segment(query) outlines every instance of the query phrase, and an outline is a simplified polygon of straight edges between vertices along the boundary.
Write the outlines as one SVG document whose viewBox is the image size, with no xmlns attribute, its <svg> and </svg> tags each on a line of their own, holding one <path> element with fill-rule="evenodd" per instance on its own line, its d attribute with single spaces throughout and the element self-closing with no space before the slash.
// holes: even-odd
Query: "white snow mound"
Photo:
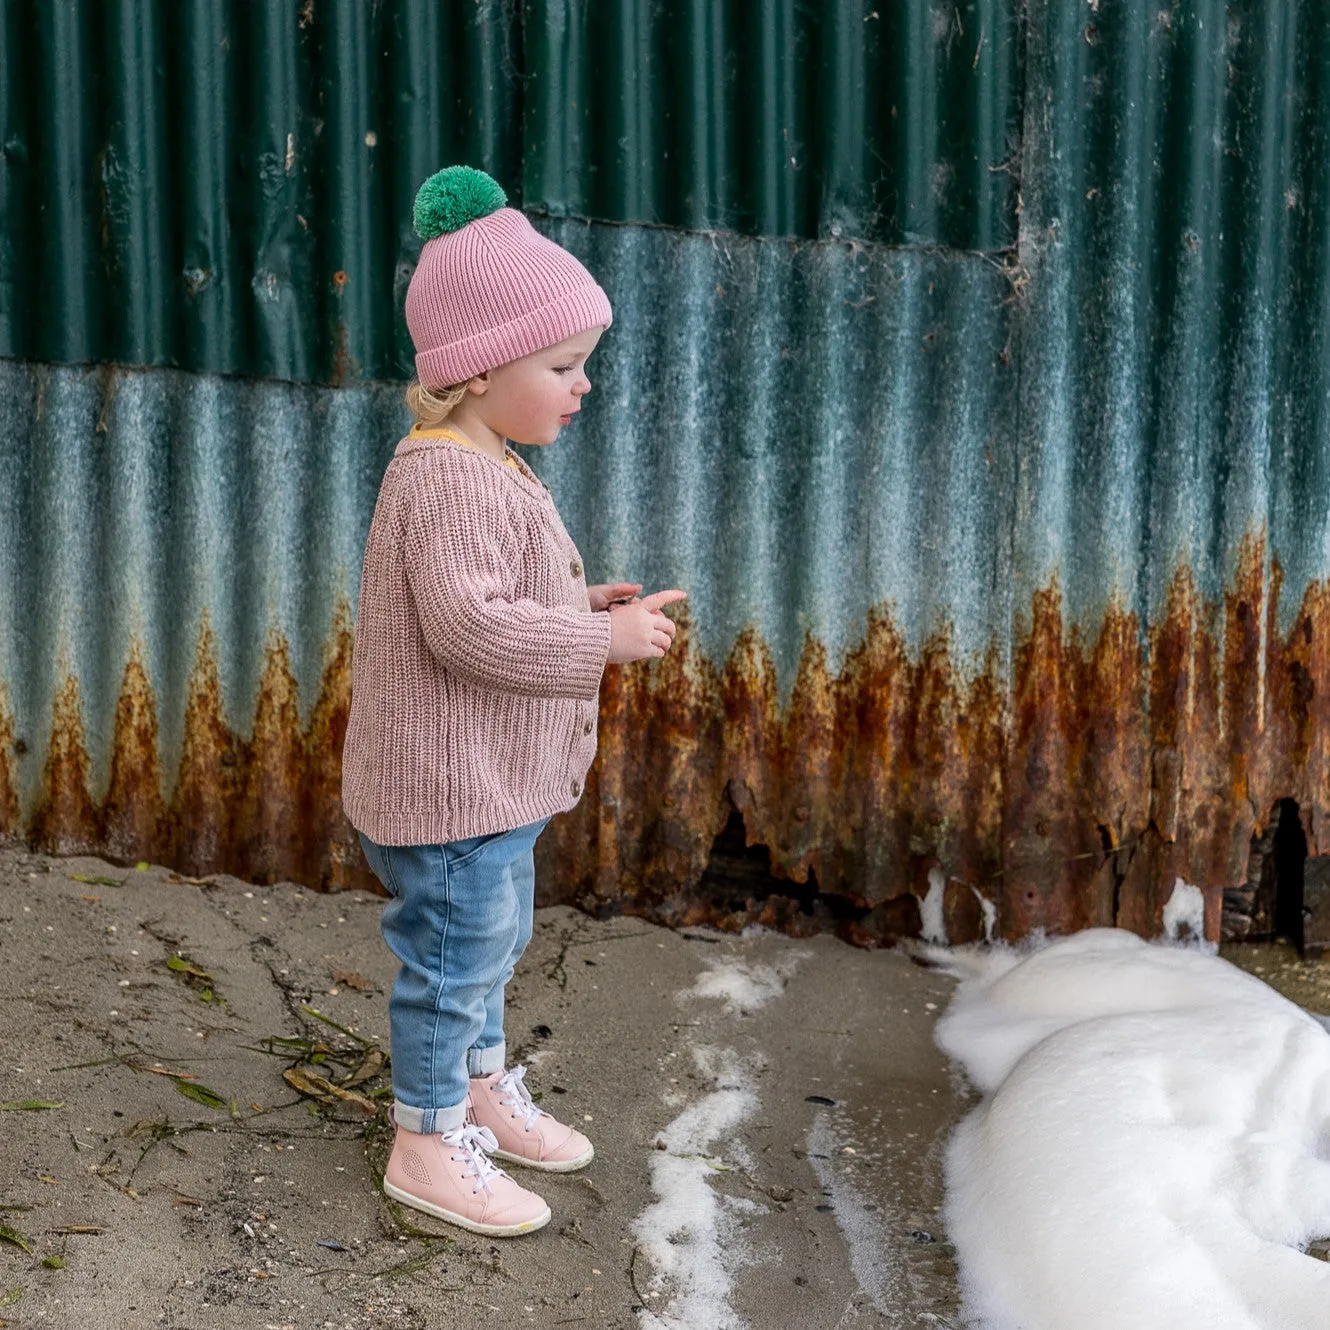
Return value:
<svg viewBox="0 0 1330 1330">
<path fill-rule="evenodd" d="M 967 1313 L 981 1330 L 1318 1330 L 1330 1326 L 1330 1267 L 1300 1250 L 1312 1239 L 1330 1236 L 1330 1034 L 1320 1023 L 1258 980 L 1205 951 L 1147 944 L 1124 931 L 1100 929 L 1065 938 L 1023 959 L 1008 951 L 954 957 L 962 982 L 937 1031 L 937 1041 L 988 1097 L 958 1128 L 948 1148 L 946 1222 L 958 1252 Z"/>
</svg>

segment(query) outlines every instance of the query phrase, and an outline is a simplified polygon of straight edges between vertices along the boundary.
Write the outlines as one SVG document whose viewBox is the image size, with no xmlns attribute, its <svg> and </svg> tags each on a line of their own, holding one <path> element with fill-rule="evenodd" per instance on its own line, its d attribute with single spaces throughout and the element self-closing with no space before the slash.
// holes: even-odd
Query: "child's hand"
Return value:
<svg viewBox="0 0 1330 1330">
<path fill-rule="evenodd" d="M 642 589 L 642 584 L 589 584 L 587 591 L 591 611 L 598 612 L 608 610 L 611 604 L 632 600 Z"/>
<path fill-rule="evenodd" d="M 672 643 L 676 629 L 675 623 L 661 612 L 661 606 L 686 599 L 686 593 L 678 589 L 663 591 L 610 608 L 611 642 L 608 661 L 617 665 L 643 659 L 663 657 Z"/>
</svg>

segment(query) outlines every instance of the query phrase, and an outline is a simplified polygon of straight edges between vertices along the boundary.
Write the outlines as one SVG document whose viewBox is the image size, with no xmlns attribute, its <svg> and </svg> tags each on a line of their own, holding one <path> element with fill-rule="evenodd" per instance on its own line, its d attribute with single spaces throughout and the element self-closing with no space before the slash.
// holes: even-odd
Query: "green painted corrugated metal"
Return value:
<svg viewBox="0 0 1330 1330">
<path fill-rule="evenodd" d="M 1048 517 L 1031 535 L 1022 588 L 1026 593 L 1057 569 L 1077 619 L 1103 613 L 1104 566 L 1153 613 L 1161 608 L 1180 559 L 1195 567 L 1206 595 L 1217 598 L 1231 576 L 1251 512 L 1278 505 L 1281 565 L 1299 590 L 1323 570 L 1330 315 L 1330 7 L 1315 0 L 1195 0 L 1163 9 L 1147 0 L 1119 0 L 1092 8 L 1045 3 L 1030 28 L 1027 61 L 1031 84 L 1023 158 L 1021 364 L 1025 506 Z M 1160 556 L 1141 566 L 1142 547 L 1165 536 Z"/>
<path fill-rule="evenodd" d="M 550 829 L 556 893 L 589 906 L 629 901 L 664 918 L 791 919 L 696 890 L 714 840 L 735 811 L 802 903 L 871 938 L 910 930 L 935 872 L 956 932 L 978 930 L 977 891 L 1009 934 L 1114 920 L 1150 932 L 1179 877 L 1204 888 L 1212 935 L 1222 906 L 1261 928 L 1260 844 L 1278 800 L 1296 799 L 1311 853 L 1330 856 L 1330 6 L 1312 0 L 1036 1 L 1008 11 L 908 2 L 883 10 L 731 5 L 502 7 L 181 7 L 137 27 L 128 8 L 11 4 L 3 22 L 34 49 L 110 50 L 111 88 L 135 88 L 133 116 L 64 80 L 45 128 L 6 60 L 3 204 L 23 240 L 3 249 L 4 334 L 78 343 L 93 358 L 121 338 L 168 358 L 297 378 L 396 372 L 405 354 L 396 317 L 411 252 L 400 221 L 414 180 L 443 157 L 436 140 L 411 161 L 380 152 L 395 115 L 420 115 L 513 180 L 537 213 L 607 213 L 608 222 L 536 218 L 599 275 L 617 308 L 585 414 L 540 464 L 594 572 L 691 589 L 679 663 L 609 675 L 602 703 L 602 753 L 579 811 Z M 159 370 L 74 369 L 25 360 L 0 373 L 0 823 L 47 843 L 341 884 L 363 870 L 335 800 L 359 544 L 401 409 L 391 383 L 315 386 Z M 208 70 L 185 117 L 170 58 L 186 25 Z M 199 134 L 198 165 L 151 196 L 151 165 Z M 824 239 L 707 234 L 703 224 L 816 232 Z M 887 45 L 855 44 L 851 24 L 893 24 Z M 409 51 L 418 73 L 391 85 L 380 63 Z M 788 174 L 772 153 L 790 125 L 799 146 Z M 87 262 L 51 273 L 61 237 Z M 472 41 L 465 68 L 427 53 Z M 664 69 L 687 91 L 686 115 L 665 96 Z M 161 295 L 187 270 L 185 301 Z"/>
<path fill-rule="evenodd" d="M 443 161 L 476 160 L 509 181 L 520 174 L 517 10 L 503 1 L 371 4 L 353 0 L 191 0 L 181 4 L 113 0 L 2 0 L 3 55 L 0 70 L 0 354 L 67 363 L 110 361 L 309 380 L 395 376 L 408 362 L 399 298 L 416 250 L 410 231 L 410 204 L 416 184 Z"/>
<path fill-rule="evenodd" d="M 1014 243 L 1016 188 L 1006 167 L 1017 147 L 1020 44 L 1013 0 L 972 0 L 935 6 L 901 3 L 692 0 L 594 5 L 582 0 L 553 0 L 527 9 L 523 184 L 527 205 L 556 213 L 773 236 L 842 237 L 987 251 Z"/>
<path fill-rule="evenodd" d="M 400 299 L 419 247 L 409 227 L 414 189 L 437 166 L 460 160 L 485 167 L 508 188 L 514 204 L 549 214 L 786 236 L 826 236 L 986 250 L 1014 243 L 1015 184 L 1006 164 L 1017 143 L 1019 51 L 1011 0 L 971 0 L 935 13 L 921 5 L 797 4 L 790 0 L 540 0 L 523 6 L 512 0 L 0 0 L 0 355 L 60 363 L 109 362 L 319 381 L 399 377 L 411 368 Z"/>
</svg>

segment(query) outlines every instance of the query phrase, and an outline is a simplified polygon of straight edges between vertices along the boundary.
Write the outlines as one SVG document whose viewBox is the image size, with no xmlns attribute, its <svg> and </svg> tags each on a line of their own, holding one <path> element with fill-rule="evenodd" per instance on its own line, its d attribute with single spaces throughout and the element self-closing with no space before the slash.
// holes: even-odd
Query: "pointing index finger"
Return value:
<svg viewBox="0 0 1330 1330">
<path fill-rule="evenodd" d="M 677 589 L 669 589 L 656 592 L 642 598 L 641 603 L 651 610 L 657 610 L 666 605 L 686 599 L 688 593 Z"/>
</svg>

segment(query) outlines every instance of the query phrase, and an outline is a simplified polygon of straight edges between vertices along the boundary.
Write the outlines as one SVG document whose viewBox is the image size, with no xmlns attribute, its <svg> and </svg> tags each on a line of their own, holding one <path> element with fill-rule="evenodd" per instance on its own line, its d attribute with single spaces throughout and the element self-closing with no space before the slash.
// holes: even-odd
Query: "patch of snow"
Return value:
<svg viewBox="0 0 1330 1330">
<path fill-rule="evenodd" d="M 1205 905 L 1204 896 L 1200 888 L 1186 882 L 1179 876 L 1163 912 L 1163 924 L 1165 937 L 1175 941 L 1187 938 L 1201 941 L 1204 937 L 1204 921 Z"/>
<path fill-rule="evenodd" d="M 728 1155 L 742 1172 L 753 1176 L 757 1171 L 759 1165 L 756 1157 L 742 1139 L 735 1137 L 728 1145 Z"/>
<path fill-rule="evenodd" d="M 934 866 L 928 874 L 929 890 L 920 905 L 921 925 L 921 937 L 927 942 L 944 945 L 948 942 L 944 911 L 946 878 L 941 869 Z"/>
<path fill-rule="evenodd" d="M 683 997 L 716 999 L 724 1001 L 727 1013 L 746 1016 L 782 994 L 787 978 L 808 953 L 799 949 L 789 952 L 770 965 L 734 957 L 710 957 L 707 962 L 707 968 Z"/>
<path fill-rule="evenodd" d="M 984 939 L 986 943 L 993 944 L 997 921 L 997 909 L 996 904 L 988 899 L 977 888 L 971 887 L 979 904 L 982 913 L 984 929 Z"/>
<path fill-rule="evenodd" d="M 731 1014 L 748 1014 L 778 996 L 784 987 L 783 981 L 772 967 L 763 964 L 732 960 L 718 959 L 713 961 L 685 996 L 722 1000 Z"/>
<path fill-rule="evenodd" d="M 769 1207 L 749 1198 L 729 1195 L 722 1195 L 717 1198 L 725 1208 L 732 1211 L 749 1215 L 765 1215 L 770 1213 Z"/>
<path fill-rule="evenodd" d="M 1330 1266 L 1303 1253 L 1310 1240 L 1330 1235 L 1330 1032 L 1256 978 L 1199 949 L 1152 945 L 1119 930 L 1089 930 L 1021 958 L 1010 951 L 961 958 L 968 971 L 937 1031 L 938 1043 L 988 1096 L 961 1124 L 948 1147 L 946 1223 L 959 1257 L 967 1313 L 980 1330 L 1169 1330 L 1182 1326 L 1221 1330 L 1320 1330 L 1330 1322 Z"/>
<path fill-rule="evenodd" d="M 983 944 L 973 944 L 954 947 L 916 946 L 913 950 L 918 957 L 944 973 L 961 980 L 979 980 L 990 983 L 1018 964 L 1026 953 L 1026 948 L 1015 948 L 1003 941 L 990 946 Z"/>
<path fill-rule="evenodd" d="M 643 1289 L 667 1298 L 660 1306 L 642 1309 L 638 1323 L 653 1330 L 676 1330 L 680 1325 L 718 1330 L 743 1330 L 744 1323 L 729 1304 L 737 1228 L 723 1199 L 710 1185 L 720 1161 L 711 1154 L 717 1142 L 756 1110 L 755 1072 L 729 1049 L 694 1048 L 698 1069 L 715 1082 L 716 1088 L 686 1109 L 659 1134 L 667 1149 L 654 1151 L 649 1158 L 652 1189 L 658 1199 L 635 1220 L 631 1229 L 652 1272 Z"/>
</svg>

